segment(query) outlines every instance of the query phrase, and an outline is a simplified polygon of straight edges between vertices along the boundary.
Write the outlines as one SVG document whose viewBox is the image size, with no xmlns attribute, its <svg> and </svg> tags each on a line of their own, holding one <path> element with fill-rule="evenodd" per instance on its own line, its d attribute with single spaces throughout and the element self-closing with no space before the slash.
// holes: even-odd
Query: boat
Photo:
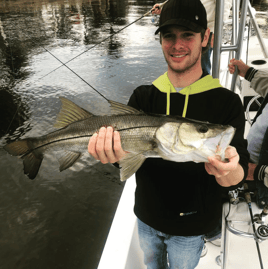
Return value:
<svg viewBox="0 0 268 269">
<path fill-rule="evenodd" d="M 229 23 L 233 23 L 233 34 L 231 44 L 226 45 L 222 44 L 223 26 L 223 1 L 216 0 L 216 15 L 215 30 L 218 34 L 215 36 L 212 60 L 212 77 L 219 78 L 222 85 L 239 94 L 243 102 L 246 109 L 246 117 L 247 121 L 245 134 L 245 138 L 250 127 L 252 119 L 256 113 L 256 109 L 251 109 L 251 107 L 259 97 L 250 87 L 249 83 L 245 80 L 238 77 L 237 73 L 231 76 L 228 72 L 228 63 L 231 58 L 241 59 L 249 65 L 257 69 L 268 68 L 268 39 L 262 38 L 255 17 L 255 13 L 248 0 L 244 0 L 240 8 L 239 1 L 233 0 L 232 13 L 232 19 Z M 240 201 L 237 203 L 225 202 L 223 207 L 221 248 L 210 242 L 205 243 L 208 249 L 208 253 L 200 259 L 197 269 L 213 269 L 217 268 L 228 269 L 245 269 L 268 268 L 268 240 L 265 238 L 259 239 L 253 232 L 249 208 L 246 201 Z M 126 183 L 113 220 L 99 264 L 98 269 L 116 268 L 117 269 L 141 269 L 146 268 L 143 262 L 143 254 L 140 248 L 139 243 L 137 227 L 137 219 L 133 212 L 134 202 L 134 193 L 136 185 L 134 174 Z M 251 202 L 254 216 L 261 214 L 262 210 L 257 206 L 255 202 Z M 256 248 L 257 242 L 260 247 L 262 265 Z M 268 229 L 268 217 L 266 217 L 262 224 Z M 250 28 L 255 28 L 256 36 L 250 34 Z"/>
</svg>

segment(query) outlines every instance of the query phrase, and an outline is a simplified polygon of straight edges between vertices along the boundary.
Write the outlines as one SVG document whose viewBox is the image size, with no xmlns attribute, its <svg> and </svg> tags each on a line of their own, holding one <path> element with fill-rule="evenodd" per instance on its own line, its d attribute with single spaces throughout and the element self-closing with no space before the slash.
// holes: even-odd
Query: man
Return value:
<svg viewBox="0 0 268 269">
<path fill-rule="evenodd" d="M 209 43 L 210 43 L 207 47 L 207 49 L 203 54 L 201 58 L 201 65 L 203 70 L 210 74 L 211 67 L 211 63 L 210 59 L 213 48 L 214 36 L 215 16 L 216 4 L 216 0 L 201 0 L 201 1 L 205 8 L 207 13 L 207 26 L 210 30 L 210 38 Z M 224 22 L 228 20 L 229 18 L 230 11 L 232 4 L 232 0 L 224 0 L 224 11 L 223 20 Z M 155 4 L 152 10 L 152 14 L 155 14 L 160 15 L 161 13 L 161 9 L 159 8 L 159 4 Z"/>
<path fill-rule="evenodd" d="M 160 32 L 162 49 L 168 66 L 167 72 L 154 81 L 152 85 L 141 86 L 136 89 L 129 100 L 129 105 L 149 113 L 177 115 L 204 121 L 221 124 L 229 124 L 236 128 L 236 133 L 225 153 L 228 162 L 223 162 L 214 157 L 209 157 L 207 163 L 200 163 L 188 162 L 180 163 L 164 160 L 160 158 L 147 158 L 136 174 L 136 181 L 135 204 L 134 211 L 138 219 L 138 224 L 140 244 L 144 254 L 144 261 L 148 269 L 173 268 L 184 268 L 191 269 L 197 266 L 204 243 L 204 234 L 214 230 L 218 224 L 221 214 L 221 191 L 238 188 L 247 174 L 248 154 L 246 148 L 246 142 L 243 137 L 245 120 L 240 98 L 232 92 L 222 88 L 218 81 L 202 71 L 201 64 L 201 54 L 208 42 L 210 31 L 207 27 L 206 12 L 200 0 L 171 0 L 164 5 L 160 17 L 160 25 L 156 32 Z M 89 141 L 88 152 L 103 163 L 119 161 L 127 153 L 120 147 L 120 134 L 109 127 L 100 129 L 99 133 L 94 135 Z"/>
<path fill-rule="evenodd" d="M 260 95 L 264 98 L 263 102 L 254 119 L 252 126 L 249 131 L 247 138 L 248 142 L 248 149 L 250 156 L 249 171 L 248 175 L 247 180 L 255 180 L 257 188 L 257 202 L 259 207 L 263 208 L 265 204 L 268 204 L 268 135 L 268 70 L 266 69 L 261 70 L 257 70 L 247 65 L 241 60 L 231 59 L 229 66 L 229 70 L 232 75 L 235 70 L 236 65 L 238 69 L 238 74 L 243 77 L 250 82 L 250 86 Z"/>
</svg>

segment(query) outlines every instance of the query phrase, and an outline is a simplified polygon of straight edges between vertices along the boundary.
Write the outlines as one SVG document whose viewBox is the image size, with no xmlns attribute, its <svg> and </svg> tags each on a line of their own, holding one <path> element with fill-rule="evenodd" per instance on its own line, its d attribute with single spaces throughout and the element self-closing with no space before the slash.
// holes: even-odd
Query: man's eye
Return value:
<svg viewBox="0 0 268 269">
<path fill-rule="evenodd" d="M 166 34 L 163 36 L 165 39 L 169 39 L 173 37 L 173 35 L 171 34 Z"/>
<path fill-rule="evenodd" d="M 193 33 L 185 33 L 184 36 L 187 37 L 192 37 L 193 35 Z"/>
</svg>

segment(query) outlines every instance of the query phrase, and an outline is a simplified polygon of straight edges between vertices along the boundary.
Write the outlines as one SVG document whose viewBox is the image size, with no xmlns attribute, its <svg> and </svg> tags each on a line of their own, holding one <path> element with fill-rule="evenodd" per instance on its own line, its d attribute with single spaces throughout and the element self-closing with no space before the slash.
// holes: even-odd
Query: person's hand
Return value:
<svg viewBox="0 0 268 269">
<path fill-rule="evenodd" d="M 250 163 L 248 165 L 248 174 L 246 180 L 248 180 L 253 181 L 254 179 L 254 172 L 257 165 L 258 164 Z"/>
<path fill-rule="evenodd" d="M 220 178 L 226 176 L 232 171 L 236 170 L 237 167 L 239 163 L 239 156 L 235 148 L 229 145 L 225 151 L 225 158 L 229 161 L 227 162 L 221 161 L 220 156 L 218 156 L 208 157 L 208 163 L 205 163 L 205 168 L 208 174 L 213 175 L 217 178 Z"/>
<path fill-rule="evenodd" d="M 228 66 L 229 68 L 229 72 L 232 74 L 234 74 L 235 70 L 235 66 L 237 66 L 238 70 L 238 74 L 243 77 L 245 77 L 245 76 L 247 72 L 250 67 L 247 65 L 241 60 L 232 59 L 231 58 L 230 63 Z"/>
<path fill-rule="evenodd" d="M 121 142 L 120 135 L 118 131 L 114 131 L 112 127 L 103 127 L 98 131 L 100 132 L 96 133 L 90 138 L 88 146 L 88 151 L 95 159 L 99 160 L 104 164 L 109 163 L 113 163 L 117 162 L 125 156 L 127 152 L 124 151 L 121 146 Z"/>
<path fill-rule="evenodd" d="M 151 10 L 151 13 L 156 15 L 160 15 L 161 13 L 161 11 L 160 4 L 155 4 Z"/>
</svg>

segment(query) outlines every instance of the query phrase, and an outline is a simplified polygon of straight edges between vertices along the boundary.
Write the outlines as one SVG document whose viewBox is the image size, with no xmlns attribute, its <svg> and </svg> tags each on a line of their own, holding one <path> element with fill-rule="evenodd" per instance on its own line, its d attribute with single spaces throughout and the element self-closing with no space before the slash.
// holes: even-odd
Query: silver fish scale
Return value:
<svg viewBox="0 0 268 269">
<path fill-rule="evenodd" d="M 157 127 L 145 127 L 141 128 L 135 128 L 127 130 L 121 131 L 120 132 L 120 133 L 122 148 L 126 151 L 132 152 L 139 153 L 147 151 L 153 151 L 157 146 L 157 144 L 155 140 L 155 133 L 157 129 Z"/>
<path fill-rule="evenodd" d="M 122 114 L 124 115 L 102 116 L 95 116 L 72 123 L 65 127 L 56 131 L 38 138 L 39 139 L 34 139 L 33 143 L 35 148 L 50 147 L 59 147 L 63 148 L 67 146 L 75 145 L 78 151 L 78 141 L 83 141 L 83 148 L 86 141 L 89 141 L 90 137 L 102 127 L 112 126 L 116 130 L 120 132 L 123 149 L 130 151 L 132 149 L 152 149 L 154 146 L 154 135 L 157 128 L 167 121 L 164 117 L 154 117 L 143 114 Z M 62 145 L 55 145 L 60 144 Z"/>
</svg>

